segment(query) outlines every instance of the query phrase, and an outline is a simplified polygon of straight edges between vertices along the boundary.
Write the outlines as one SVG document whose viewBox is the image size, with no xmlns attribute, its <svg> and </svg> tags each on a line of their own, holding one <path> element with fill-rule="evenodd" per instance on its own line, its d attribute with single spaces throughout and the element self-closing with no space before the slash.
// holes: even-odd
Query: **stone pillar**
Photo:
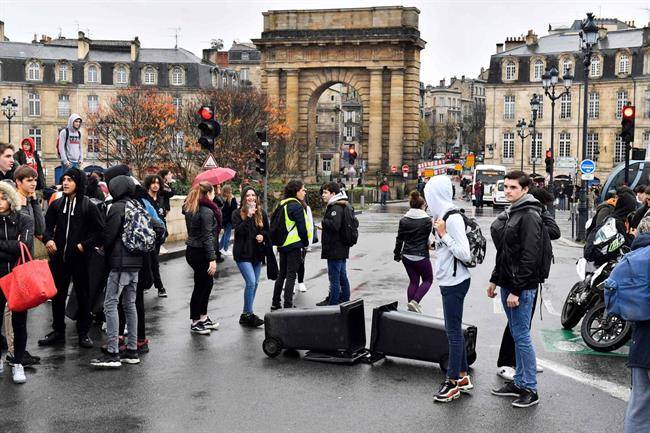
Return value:
<svg viewBox="0 0 650 433">
<path fill-rule="evenodd" d="M 277 107 L 279 103 L 279 87 L 279 69 L 266 69 L 266 76 L 267 77 L 266 84 L 266 92 L 268 96 L 269 100 L 273 106 Z"/>
<path fill-rule="evenodd" d="M 367 154 L 369 175 L 374 175 L 375 171 L 381 169 L 382 145 L 382 108 L 383 68 L 368 68 L 370 72 L 370 86 L 369 109 L 368 144 Z"/>
<path fill-rule="evenodd" d="M 390 110 L 389 135 L 389 166 L 396 165 L 400 171 L 402 164 L 404 132 L 404 68 L 391 68 Z"/>
<path fill-rule="evenodd" d="M 292 69 L 290 70 L 286 70 L 286 110 L 287 124 L 292 131 L 296 134 L 298 133 L 299 121 L 299 69 Z"/>
</svg>

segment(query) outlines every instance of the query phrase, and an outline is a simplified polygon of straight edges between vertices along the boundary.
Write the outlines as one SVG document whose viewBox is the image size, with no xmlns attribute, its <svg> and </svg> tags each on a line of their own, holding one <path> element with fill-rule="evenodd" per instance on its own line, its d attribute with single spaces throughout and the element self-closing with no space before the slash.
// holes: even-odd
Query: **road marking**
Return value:
<svg viewBox="0 0 650 433">
<path fill-rule="evenodd" d="M 552 315 L 560 317 L 558 316 L 562 315 L 556 311 L 553 306 L 551 300 L 547 299 L 543 301 L 544 305 L 549 313 Z"/>
<path fill-rule="evenodd" d="M 572 379 L 578 382 L 598 389 L 614 397 L 626 402 L 629 400 L 630 391 L 629 387 L 625 387 L 606 380 L 600 379 L 593 375 L 585 373 L 567 366 L 548 360 L 538 358 L 537 361 L 539 365 L 558 374 Z"/>
</svg>

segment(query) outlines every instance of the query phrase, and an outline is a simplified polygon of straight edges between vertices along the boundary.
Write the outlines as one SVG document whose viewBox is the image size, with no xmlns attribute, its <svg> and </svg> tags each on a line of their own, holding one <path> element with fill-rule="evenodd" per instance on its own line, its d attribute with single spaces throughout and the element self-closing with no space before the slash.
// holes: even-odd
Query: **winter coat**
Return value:
<svg viewBox="0 0 650 433">
<path fill-rule="evenodd" d="M 260 228 L 255 222 L 254 217 L 242 219 L 239 209 L 234 209 L 231 213 L 232 224 L 234 232 L 233 257 L 236 262 L 248 262 L 257 263 L 265 261 L 267 246 L 270 245 L 269 222 L 266 213 L 262 210 L 263 220 L 263 227 Z M 256 235 L 261 235 L 265 238 L 262 243 L 257 242 Z"/>
<path fill-rule="evenodd" d="M 542 204 L 531 195 L 527 194 L 509 207 L 506 211 L 506 219 L 505 223 L 497 221 L 493 222 L 491 229 L 492 238 L 497 250 L 496 263 L 490 279 L 491 283 L 506 289 L 515 295 L 519 296 L 523 290 L 536 289 L 541 278 L 538 273 L 539 253 L 539 247 L 542 242 Z"/>
<path fill-rule="evenodd" d="M 341 228 L 343 224 L 344 210 L 348 203 L 347 196 L 343 191 L 330 199 L 325 211 L 322 223 L 322 250 L 321 259 L 342 260 L 348 259 L 350 247 L 344 245 L 341 239 Z"/>
<path fill-rule="evenodd" d="M 211 261 L 216 260 L 216 251 L 218 251 L 218 234 L 221 228 L 220 223 L 212 208 L 201 202 L 196 213 L 184 212 L 188 237 L 187 235 L 186 246 L 194 248 L 203 248 L 206 260 Z"/>
<path fill-rule="evenodd" d="M 288 201 L 286 205 L 287 213 L 290 220 L 295 222 L 300 241 L 284 246 L 278 247 L 278 251 L 283 252 L 287 252 L 296 249 L 303 248 L 309 246 L 309 236 L 307 230 L 307 224 L 305 218 L 305 209 L 297 199 Z"/>
<path fill-rule="evenodd" d="M 628 359 L 628 366 L 631 368 L 641 368 L 650 369 L 650 321 L 632 322 L 633 329 Z M 650 233 L 644 233 L 638 235 L 635 239 L 632 245 L 632 250 L 643 248 L 650 248 Z"/>
<path fill-rule="evenodd" d="M 224 227 L 229 224 L 233 224 L 232 216 L 238 210 L 237 205 L 238 207 L 237 200 L 233 196 L 229 202 L 225 201 L 222 210 L 223 214 L 223 218 L 222 223 Z"/>
<path fill-rule="evenodd" d="M 72 168 L 63 173 L 74 179 L 77 186 L 74 197 L 64 195 L 49 206 L 45 216 L 45 229 L 42 242 L 46 243 L 51 240 L 55 242 L 57 251 L 51 259 L 73 263 L 85 254 L 77 249 L 77 244 L 81 244 L 85 253 L 93 248 L 102 246 L 102 234 L 104 226 L 104 219 L 98 208 L 85 194 L 85 174 L 78 169 Z"/>
<path fill-rule="evenodd" d="M 45 221 L 42 208 L 38 202 L 38 200 L 32 197 L 26 197 L 26 205 L 21 207 L 20 211 L 32 219 L 34 223 L 34 236 L 39 237 L 43 235 L 45 230 Z"/>
<path fill-rule="evenodd" d="M 41 161 L 39 154 L 35 149 L 34 138 L 28 137 L 21 141 L 21 148 L 14 154 L 14 158 L 18 165 L 28 165 L 35 169 L 37 173 L 37 183 L 36 190 L 42 190 L 45 185 L 45 178 Z M 26 142 L 31 146 L 31 151 L 26 153 L 22 148 L 22 144 Z"/>
<path fill-rule="evenodd" d="M 25 243 L 30 251 L 33 251 L 33 242 L 34 230 L 33 221 L 25 214 L 19 211 L 13 210 L 8 215 L 0 216 L 0 277 L 4 276 L 10 273 L 17 263 L 18 259 L 21 255 L 21 251 L 18 238 Z"/>
<path fill-rule="evenodd" d="M 429 258 L 429 237 L 432 232 L 432 225 L 431 218 L 424 210 L 411 208 L 400 221 L 397 234 L 394 252 L 394 257 L 396 261 L 400 260 L 403 255 L 411 255 L 421 257 Z"/>
<path fill-rule="evenodd" d="M 158 200 L 163 213 L 161 214 L 164 220 L 171 209 L 170 200 L 175 195 L 175 191 L 173 190 L 172 186 L 165 183 L 163 184 L 158 192 Z"/>
<path fill-rule="evenodd" d="M 123 269 L 136 270 L 141 268 L 143 264 L 143 254 L 129 252 L 125 247 L 122 240 L 122 236 L 124 229 L 126 203 L 131 200 L 135 192 L 135 185 L 132 179 L 126 176 L 117 176 L 109 183 L 109 188 L 113 201 L 108 211 L 103 232 L 103 244 L 106 258 L 108 256 L 108 264 L 111 269 L 119 270 Z"/>
</svg>

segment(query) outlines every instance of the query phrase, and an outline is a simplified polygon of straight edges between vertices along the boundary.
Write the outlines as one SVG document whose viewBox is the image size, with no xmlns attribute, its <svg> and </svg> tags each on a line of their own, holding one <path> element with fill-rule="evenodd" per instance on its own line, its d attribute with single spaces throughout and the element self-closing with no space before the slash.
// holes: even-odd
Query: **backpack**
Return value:
<svg viewBox="0 0 650 433">
<path fill-rule="evenodd" d="M 465 230 L 469 243 L 471 258 L 470 262 L 462 262 L 465 267 L 472 268 L 483 262 L 486 254 L 486 247 L 487 243 L 478 224 L 474 218 L 470 218 L 465 215 L 464 211 L 456 208 L 449 211 L 441 218 L 446 222 L 448 217 L 454 214 L 459 214 L 462 216 L 466 230 Z M 456 276 L 457 264 L 458 259 L 454 258 L 454 271 L 453 276 Z"/>
<path fill-rule="evenodd" d="M 542 236 L 541 251 L 538 257 L 538 275 L 540 280 L 539 283 L 543 283 L 549 277 L 550 273 L 551 266 L 554 261 L 554 255 L 551 241 L 549 232 L 542 219 Z"/>
<path fill-rule="evenodd" d="M 604 288 L 605 305 L 608 312 L 629 321 L 645 321 L 650 320 L 650 247 L 646 246 L 633 251 L 625 255 L 605 281 Z"/>
<path fill-rule="evenodd" d="M 295 226 L 295 221 L 293 226 L 289 231 L 287 228 L 285 219 L 287 211 L 287 206 L 291 200 L 277 206 L 272 215 L 270 225 L 270 238 L 273 245 L 278 246 L 283 246 L 289 233 Z"/>
<path fill-rule="evenodd" d="M 65 139 L 64 148 L 67 158 L 68 149 L 69 131 L 67 127 L 63 129 L 65 129 Z M 57 136 L 56 146 L 57 156 L 60 160 L 61 158 L 61 154 L 59 149 L 59 145 L 60 141 L 59 140 L 59 136 Z M 81 142 L 81 132 L 79 129 L 78 133 L 80 142 Z"/>
<path fill-rule="evenodd" d="M 355 214 L 354 208 L 351 205 L 347 204 L 344 207 L 343 211 L 342 226 L 341 224 L 340 234 L 341 242 L 347 247 L 352 247 L 357 243 L 359 234 L 358 232 L 359 222 Z"/>
<path fill-rule="evenodd" d="M 122 236 L 122 241 L 126 249 L 132 253 L 147 253 L 154 250 L 156 241 L 156 234 L 154 230 L 151 216 L 147 212 L 145 208 L 136 200 L 130 200 L 126 202 L 124 224 Z"/>
<path fill-rule="evenodd" d="M 144 199 L 143 198 L 142 202 L 151 220 L 152 227 L 155 233 L 156 237 L 156 243 L 162 245 L 166 239 L 167 231 L 166 226 L 164 221 L 162 220 L 153 206 L 148 200 Z"/>
</svg>

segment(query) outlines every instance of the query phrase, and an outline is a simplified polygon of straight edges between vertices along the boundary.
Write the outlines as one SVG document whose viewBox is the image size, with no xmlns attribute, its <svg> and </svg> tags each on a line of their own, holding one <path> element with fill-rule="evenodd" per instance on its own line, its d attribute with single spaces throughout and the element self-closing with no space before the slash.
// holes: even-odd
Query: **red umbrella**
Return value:
<svg viewBox="0 0 650 433">
<path fill-rule="evenodd" d="M 236 171 L 229 168 L 219 167 L 202 172 L 196 176 L 193 182 L 193 186 L 203 181 L 208 182 L 214 185 L 223 183 L 231 179 L 236 175 Z"/>
</svg>

